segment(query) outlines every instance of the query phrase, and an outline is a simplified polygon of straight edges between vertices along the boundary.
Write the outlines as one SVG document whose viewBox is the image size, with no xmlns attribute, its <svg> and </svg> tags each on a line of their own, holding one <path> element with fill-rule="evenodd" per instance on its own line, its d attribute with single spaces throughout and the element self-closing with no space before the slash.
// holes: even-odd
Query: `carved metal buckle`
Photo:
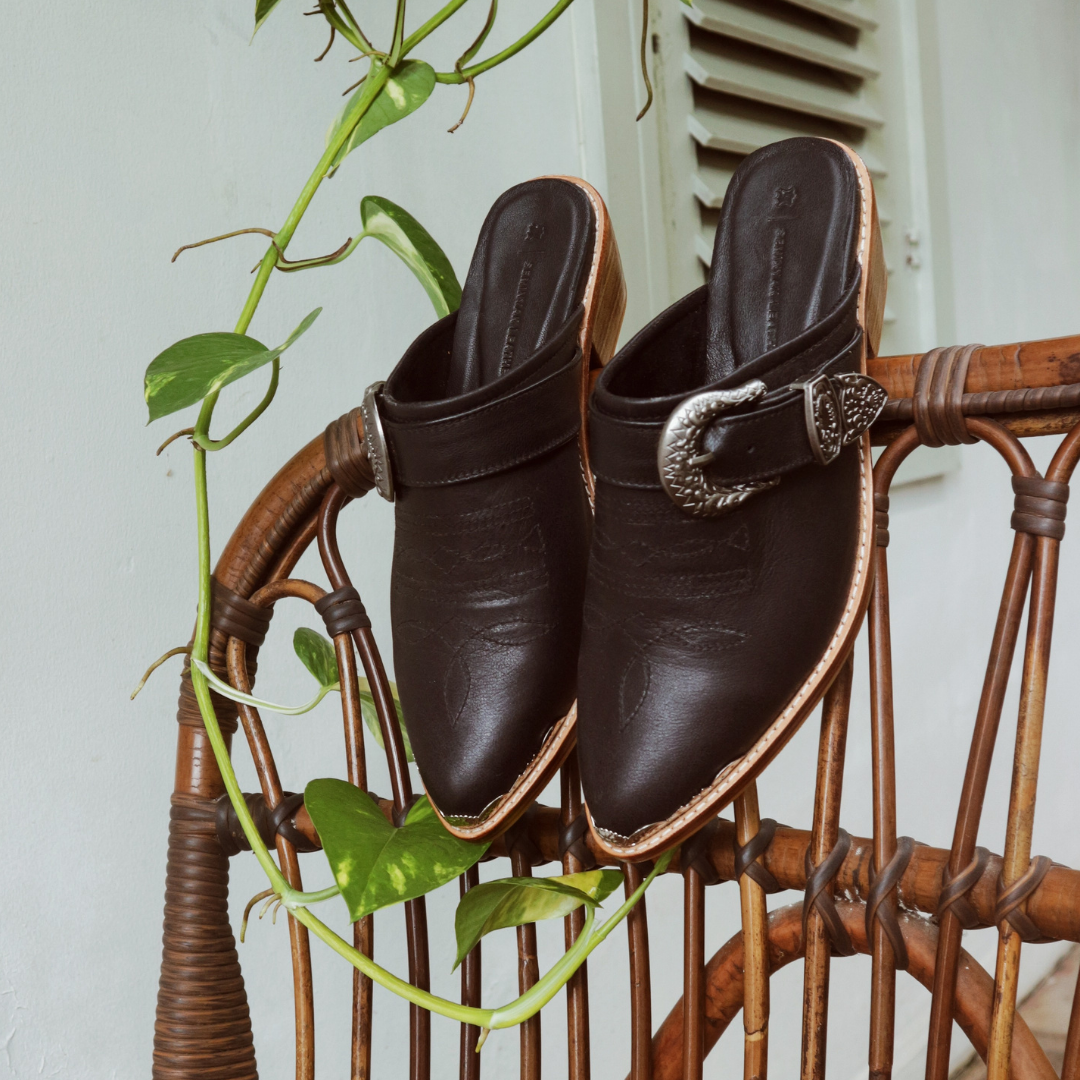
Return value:
<svg viewBox="0 0 1080 1080">
<path fill-rule="evenodd" d="M 704 466 L 713 461 L 713 455 L 704 451 L 703 441 L 706 430 L 719 415 L 731 409 L 757 400 L 766 394 L 767 388 L 761 380 L 752 380 L 742 386 L 730 390 L 708 391 L 690 397 L 675 409 L 664 426 L 658 447 L 658 465 L 661 482 L 668 495 L 679 508 L 691 515 L 701 517 L 717 516 L 735 508 L 755 493 L 776 486 L 780 478 L 722 487 L 710 480 L 704 473 Z"/>
<path fill-rule="evenodd" d="M 722 487 L 708 478 L 703 470 L 715 457 L 704 449 L 705 432 L 718 416 L 732 408 L 756 401 L 766 394 L 767 388 L 761 380 L 753 380 L 732 390 L 702 392 L 689 398 L 676 408 L 663 428 L 658 449 L 658 467 L 663 488 L 678 507 L 693 516 L 712 518 L 735 508 L 756 493 L 777 486 L 780 477 Z M 872 424 L 888 400 L 887 392 L 872 378 L 858 373 L 832 376 L 821 375 L 804 383 L 792 383 L 789 389 L 802 390 L 807 434 L 815 459 L 824 466 L 836 459 L 842 448 L 858 439 Z"/>
<path fill-rule="evenodd" d="M 360 409 L 364 427 L 364 440 L 377 491 L 387 501 L 393 502 L 395 498 L 394 484 L 385 435 L 375 396 L 384 388 L 385 380 L 371 384 L 365 391 Z"/>
<path fill-rule="evenodd" d="M 791 384 L 791 388 L 803 390 L 806 428 L 814 457 L 821 465 L 828 465 L 838 456 L 842 448 L 858 439 L 870 426 L 884 407 L 888 399 L 887 392 L 873 379 L 859 372 L 832 376 L 820 375 L 808 382 Z"/>
</svg>

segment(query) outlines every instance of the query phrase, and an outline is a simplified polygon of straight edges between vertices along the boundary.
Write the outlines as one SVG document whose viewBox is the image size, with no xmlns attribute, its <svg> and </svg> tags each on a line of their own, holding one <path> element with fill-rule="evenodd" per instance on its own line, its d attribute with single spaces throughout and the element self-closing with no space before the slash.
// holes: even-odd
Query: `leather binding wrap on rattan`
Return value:
<svg viewBox="0 0 1080 1080">
<path fill-rule="evenodd" d="M 1069 484 L 1032 477 L 1013 476 L 1012 484 L 1015 495 L 1015 507 L 1010 526 L 1017 531 L 1062 540 L 1065 533 L 1066 506 L 1069 495 Z"/>
<path fill-rule="evenodd" d="M 294 826 L 295 815 L 304 804 L 304 793 L 285 792 L 282 801 L 271 813 L 261 793 L 244 794 L 244 798 L 264 844 L 269 848 L 274 848 L 276 834 L 280 834 L 300 852 L 312 852 L 320 849 Z M 228 795 L 223 795 L 217 800 L 215 824 L 217 837 L 225 854 L 229 857 L 251 849 Z"/>
<path fill-rule="evenodd" d="M 318 613 L 323 617 L 328 634 L 332 637 L 358 629 L 371 629 L 371 622 L 357 590 L 350 585 L 327 594 L 314 605 Z"/>
<path fill-rule="evenodd" d="M 967 895 L 982 877 L 991 855 L 986 848 L 976 847 L 972 861 L 954 878 L 950 878 L 947 863 L 942 870 L 942 887 L 933 921 L 939 921 L 947 909 L 951 908 L 953 914 L 964 929 L 972 929 L 983 925 Z"/>
<path fill-rule="evenodd" d="M 580 864 L 582 872 L 594 869 L 598 865 L 595 856 L 587 844 L 588 824 L 585 815 L 581 813 L 565 826 L 560 829 L 558 847 L 559 856 L 562 860 L 568 853 Z"/>
<path fill-rule="evenodd" d="M 327 425 L 324 434 L 324 444 L 327 467 L 340 488 L 352 498 L 360 498 L 374 487 L 374 479 L 368 459 L 366 448 L 359 433 L 360 406 Z"/>
<path fill-rule="evenodd" d="M 722 878 L 709 855 L 713 837 L 719 827 L 718 821 L 714 818 L 683 843 L 680 853 L 680 867 L 683 872 L 691 868 L 695 870 L 705 886 L 716 885 Z"/>
<path fill-rule="evenodd" d="M 935 349 L 924 355 L 919 365 L 913 399 L 913 417 L 922 444 L 934 447 L 977 442 L 976 438 L 968 433 L 963 413 L 964 386 L 971 357 L 978 345 L 956 346 Z"/>
<path fill-rule="evenodd" d="M 872 885 L 867 898 L 865 920 L 868 941 L 873 941 L 873 925 L 875 920 L 879 922 L 885 932 L 893 952 L 895 967 L 899 970 L 907 970 L 909 966 L 908 952 L 894 910 L 888 905 L 882 905 L 886 898 L 897 888 L 913 854 L 915 843 L 911 837 L 903 836 L 897 838 L 896 850 L 881 873 L 871 872 Z"/>
<path fill-rule="evenodd" d="M 392 810 L 393 825 L 398 828 L 403 827 L 410 811 L 422 797 L 418 794 L 414 794 L 408 798 L 400 809 L 396 807 Z M 379 801 L 378 797 L 371 793 L 369 793 L 376 804 L 378 805 Z"/>
<path fill-rule="evenodd" d="M 875 519 L 875 541 L 877 547 L 886 548 L 889 543 L 889 514 L 890 498 L 888 494 L 882 493 L 874 493 Z"/>
<path fill-rule="evenodd" d="M 516 855 L 530 867 L 540 866 L 547 861 L 532 835 L 532 828 L 537 818 L 535 803 L 505 832 L 504 839 L 507 855 L 512 857 Z"/>
<path fill-rule="evenodd" d="M 1041 883 L 1054 863 L 1047 856 L 1037 856 L 1031 862 L 1028 868 L 1007 890 L 999 878 L 998 884 L 999 892 L 996 903 L 994 916 L 996 924 L 1000 926 L 1002 922 L 1007 921 L 1026 943 L 1046 943 L 1057 939 L 1043 935 L 1035 924 L 1019 906 L 1030 896 Z"/>
<path fill-rule="evenodd" d="M 248 1005 L 228 913 L 228 861 L 217 839 L 214 802 L 193 796 L 174 795 L 171 807 L 166 877 L 164 944 L 154 1041 L 153 1080 L 255 1080 L 257 1073 Z"/>
<path fill-rule="evenodd" d="M 734 860 L 735 878 L 740 879 L 745 873 L 768 894 L 779 892 L 782 888 L 771 872 L 756 860 L 766 852 L 772 842 L 778 825 L 774 819 L 764 817 L 759 824 L 759 831 L 743 846 L 734 841 Z"/>
<path fill-rule="evenodd" d="M 1080 405 L 1080 383 L 1063 385 L 963 394 L 960 407 L 964 416 L 990 416 L 1051 411 L 1057 409 L 1071 409 Z M 899 422 L 911 422 L 914 418 L 914 398 L 902 398 L 888 402 L 878 418 L 878 423 Z"/>
<path fill-rule="evenodd" d="M 856 950 L 836 908 L 834 898 L 824 891 L 836 876 L 851 846 L 851 836 L 843 829 L 839 829 L 836 843 L 826 858 L 816 868 L 812 864 L 809 846 L 805 855 L 806 883 L 802 915 L 804 942 L 807 934 L 807 920 L 811 910 L 815 909 L 821 918 L 835 955 L 842 956 L 853 956 Z"/>
<path fill-rule="evenodd" d="M 257 649 L 264 643 L 273 613 L 273 607 L 261 607 L 242 597 L 212 578 L 211 625 L 228 637 L 236 637 Z"/>
</svg>

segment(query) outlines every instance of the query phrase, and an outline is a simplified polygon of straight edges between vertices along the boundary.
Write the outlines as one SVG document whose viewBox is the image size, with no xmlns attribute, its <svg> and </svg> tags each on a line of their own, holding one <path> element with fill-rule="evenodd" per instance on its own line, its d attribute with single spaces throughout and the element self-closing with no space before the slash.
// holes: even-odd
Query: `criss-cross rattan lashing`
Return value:
<svg viewBox="0 0 1080 1080">
<path fill-rule="evenodd" d="M 802 1079 L 825 1077 L 827 993 L 833 956 L 871 954 L 869 1073 L 872 1080 L 891 1076 L 897 971 L 919 980 L 932 994 L 927 1080 L 946 1080 L 954 1019 L 987 1061 L 990 1080 L 1051 1080 L 1056 1074 L 1015 1008 L 1022 943 L 1080 939 L 1080 873 L 1031 854 L 1031 841 L 1059 553 L 1071 476 L 1080 456 L 1080 387 L 1062 375 L 1080 351 L 1080 337 L 1001 347 L 971 346 L 871 361 L 871 374 L 889 390 L 890 402 L 873 430 L 874 442 L 888 444 L 875 467 L 875 576 L 869 614 L 874 836 L 848 836 L 839 820 L 852 675 L 850 658 L 826 695 L 822 712 L 815 805 L 809 831 L 761 819 L 753 784 L 734 803 L 734 820 L 716 819 L 685 845 L 668 871 L 684 876 L 683 997 L 654 1031 L 651 1013 L 650 958 L 645 900 L 629 915 L 631 1080 L 697 1080 L 709 1050 L 741 1010 L 744 1022 L 745 1078 L 767 1077 L 770 975 L 795 959 L 804 959 Z M 1015 534 L 970 748 L 951 851 L 936 849 L 897 835 L 888 575 L 889 489 L 900 463 L 917 446 L 983 441 L 998 451 L 1013 476 Z M 386 815 L 400 821 L 414 798 L 390 689 L 366 613 L 337 548 L 336 523 L 342 507 L 374 486 L 355 409 L 302 450 L 274 477 L 240 523 L 217 566 L 210 665 L 240 690 L 249 690 L 273 605 L 284 596 L 304 598 L 323 615 L 334 641 L 341 679 L 349 781 L 367 788 L 358 676 L 362 664 L 380 714 L 392 787 Z M 245 846 L 218 774 L 185 670 L 181 687 L 177 770 L 170 825 L 163 958 L 155 1037 L 154 1076 L 163 1080 L 242 1080 L 256 1075 L 250 1018 L 228 916 L 228 857 Z M 490 849 L 517 877 L 555 861 L 569 874 L 606 861 L 588 845 L 574 756 L 562 769 L 561 808 L 534 807 Z M 263 790 L 248 800 L 290 883 L 301 888 L 298 851 L 317 850 L 320 842 L 300 798 L 284 792 L 258 711 L 214 695 L 223 730 L 230 736 L 242 721 Z M 1004 698 L 1025 610 L 1028 614 L 1012 785 L 1002 857 L 975 845 Z M 296 1009 L 297 1080 L 314 1077 L 313 1009 L 308 931 L 290 918 Z M 705 958 L 705 891 L 711 884 L 739 880 L 743 932 Z M 588 984 L 583 968 L 567 986 L 569 1077 L 590 1077 Z M 357 971 L 353 983 L 352 1076 L 371 1076 L 372 984 Z M 410 981 L 428 987 L 426 906 L 421 898 L 405 905 Z M 998 926 L 998 965 L 993 977 L 960 949 L 963 929 Z M 411 1007 L 410 1080 L 430 1077 L 430 1016 Z M 540 1080 L 539 1016 L 520 1027 L 521 1078 Z M 330 590 L 289 577 L 302 553 L 316 537 Z M 519 985 L 525 989 L 538 979 L 535 929 L 517 930 Z M 1044 476 L 1037 471 L 1019 438 L 1066 433 Z M 1080 999 L 1074 999 L 1062 1080 L 1080 1080 Z M 483 1067 L 475 1028 L 462 1028 L 460 1076 L 477 1080 Z M 462 963 L 462 1001 L 480 1005 L 480 945 Z M 804 902 L 767 912 L 767 892 L 802 890 Z M 355 945 L 371 954 L 373 916 L 354 926 Z M 627 895 L 643 881 L 643 867 L 624 866 Z M 581 932 L 583 913 L 567 918 L 567 945 Z M 463 892 L 478 882 L 475 867 L 460 881 Z"/>
</svg>

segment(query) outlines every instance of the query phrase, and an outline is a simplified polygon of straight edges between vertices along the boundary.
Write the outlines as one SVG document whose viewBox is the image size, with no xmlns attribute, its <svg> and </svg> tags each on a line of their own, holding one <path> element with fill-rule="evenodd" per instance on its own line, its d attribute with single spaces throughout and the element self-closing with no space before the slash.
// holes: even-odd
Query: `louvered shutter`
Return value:
<svg viewBox="0 0 1080 1080">
<path fill-rule="evenodd" d="M 797 135 L 818 135 L 837 139 L 854 147 L 863 157 L 875 181 L 887 230 L 888 140 L 878 86 L 881 73 L 875 16 L 869 4 L 858 0 L 693 0 L 693 6 L 682 9 L 690 31 L 682 68 L 692 84 L 692 106 L 687 124 L 697 152 L 692 185 L 701 216 L 694 247 L 701 262 L 709 264 L 719 209 L 733 170 L 744 156 L 765 144 Z"/>
</svg>

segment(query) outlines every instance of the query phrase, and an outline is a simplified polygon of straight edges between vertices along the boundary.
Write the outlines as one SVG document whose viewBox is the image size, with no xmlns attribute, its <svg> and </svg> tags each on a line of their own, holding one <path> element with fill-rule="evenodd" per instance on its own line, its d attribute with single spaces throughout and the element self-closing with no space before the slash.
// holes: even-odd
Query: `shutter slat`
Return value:
<svg viewBox="0 0 1080 1080">
<path fill-rule="evenodd" d="M 863 101 L 861 92 L 852 93 L 748 62 L 694 48 L 684 56 L 684 70 L 695 83 L 705 88 L 858 127 L 881 127 L 884 121 L 877 112 Z"/>
<path fill-rule="evenodd" d="M 694 7 L 683 10 L 686 18 L 703 30 L 724 35 L 860 78 L 874 78 L 880 73 L 863 42 L 853 46 L 768 14 L 738 5 L 727 0 L 694 0 Z"/>
<path fill-rule="evenodd" d="M 855 0 L 785 0 L 790 4 L 833 19 L 863 30 L 873 31 L 879 26 L 878 22 L 865 3 Z"/>
<path fill-rule="evenodd" d="M 830 135 L 814 128 L 812 124 L 801 125 L 796 122 L 782 124 L 710 109 L 700 103 L 688 117 L 688 126 L 691 136 L 701 147 L 746 155 L 772 142 L 802 135 Z M 872 176 L 876 179 L 886 176 L 884 165 L 872 154 L 865 151 L 857 143 L 853 146 L 863 158 Z"/>
</svg>

